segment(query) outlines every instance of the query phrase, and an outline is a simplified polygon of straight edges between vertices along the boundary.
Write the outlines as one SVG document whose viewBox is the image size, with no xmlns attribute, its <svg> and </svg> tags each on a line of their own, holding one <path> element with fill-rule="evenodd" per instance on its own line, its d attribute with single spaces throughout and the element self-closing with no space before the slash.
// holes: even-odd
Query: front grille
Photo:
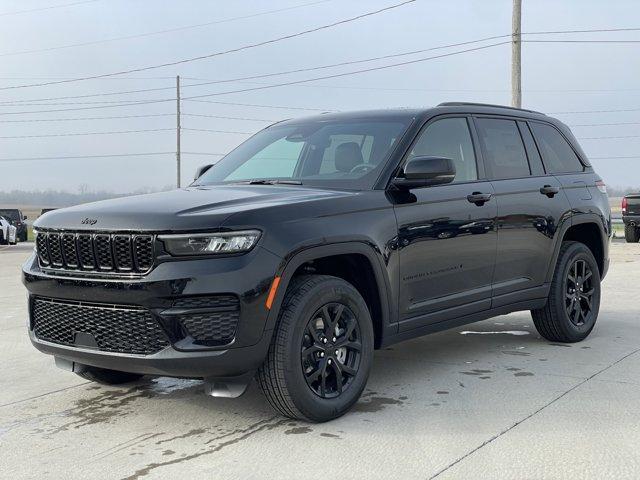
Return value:
<svg viewBox="0 0 640 480">
<path fill-rule="evenodd" d="M 171 310 L 163 312 L 163 315 L 174 318 L 182 327 L 184 335 L 191 337 L 196 344 L 207 346 L 217 346 L 229 344 L 235 337 L 240 315 L 240 305 L 238 297 L 234 295 L 212 295 L 208 296 L 183 297 L 174 300 Z"/>
<path fill-rule="evenodd" d="M 239 311 L 231 312 L 208 313 L 180 315 L 180 322 L 188 333 L 196 342 L 204 344 L 224 344 L 228 343 L 234 338 L 239 318 Z"/>
<path fill-rule="evenodd" d="M 137 307 L 115 305 L 89 304 L 40 298 L 33 298 L 31 309 L 31 327 L 38 339 L 58 344 L 80 347 L 92 347 L 102 351 L 146 355 L 153 354 L 170 345 L 169 341 L 159 323 L 148 310 Z"/>
<path fill-rule="evenodd" d="M 239 307 L 239 302 L 238 297 L 231 295 L 216 295 L 212 296 L 190 297 L 185 297 L 177 299 L 173 302 L 173 307 L 186 308 L 216 308 L 227 310 L 237 310 Z"/>
<path fill-rule="evenodd" d="M 111 234 L 103 233 L 95 234 L 72 232 L 38 232 L 36 238 L 36 248 L 41 267 L 63 270 L 89 272 L 106 272 L 128 274 L 142 274 L 147 272 L 153 267 L 154 259 L 154 240 L 152 235 L 119 234 Z"/>
</svg>

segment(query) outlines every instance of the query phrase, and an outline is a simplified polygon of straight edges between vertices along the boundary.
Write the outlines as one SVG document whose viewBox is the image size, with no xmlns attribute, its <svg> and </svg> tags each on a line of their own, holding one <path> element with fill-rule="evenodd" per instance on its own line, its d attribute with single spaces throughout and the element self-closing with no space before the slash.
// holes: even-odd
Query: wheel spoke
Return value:
<svg viewBox="0 0 640 480">
<path fill-rule="evenodd" d="M 311 383 L 315 382 L 319 378 L 322 373 L 322 370 L 323 369 L 319 368 L 307 374 L 306 378 L 309 383 Z"/>
<path fill-rule="evenodd" d="M 310 322 L 307 328 L 307 330 L 311 336 L 315 344 L 316 343 L 321 343 L 321 341 L 318 335 L 318 331 L 315 326 L 315 322 L 311 321 L 313 322 Z"/>
<path fill-rule="evenodd" d="M 326 365 L 325 365 L 321 372 L 320 392 L 323 397 L 326 395 L 326 382 L 327 374 Z"/>
<path fill-rule="evenodd" d="M 324 325 L 324 332 L 326 336 L 327 334 L 328 327 L 331 323 L 331 316 L 328 307 L 328 305 L 326 305 L 322 307 L 322 318 Z"/>
<path fill-rule="evenodd" d="M 352 377 L 356 375 L 357 371 L 348 365 L 342 364 L 341 368 L 343 373 Z"/>
<path fill-rule="evenodd" d="M 328 326 L 328 329 L 327 336 L 334 336 L 335 334 L 335 328 L 343 313 L 344 309 L 344 305 L 339 304 L 335 311 L 334 317 L 330 322 Z"/>
<path fill-rule="evenodd" d="M 337 362 L 333 362 L 331 366 L 335 374 L 336 380 L 336 387 L 338 394 L 342 393 L 342 387 L 343 389 L 342 380 L 342 372 L 339 365 L 338 366 Z"/>
<path fill-rule="evenodd" d="M 324 350 L 318 345 L 313 344 L 315 345 L 313 345 L 302 350 L 302 355 L 303 357 L 307 357 L 312 354 L 320 351 Z"/>
</svg>

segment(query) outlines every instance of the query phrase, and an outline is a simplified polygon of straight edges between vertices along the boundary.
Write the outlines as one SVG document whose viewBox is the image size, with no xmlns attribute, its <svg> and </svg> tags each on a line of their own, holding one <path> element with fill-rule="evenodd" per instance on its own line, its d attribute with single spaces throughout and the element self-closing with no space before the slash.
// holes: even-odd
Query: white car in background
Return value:
<svg viewBox="0 0 640 480">
<path fill-rule="evenodd" d="M 0 216 L 0 244 L 4 244 L 15 245 L 17 242 L 17 228 L 11 224 L 8 220 Z"/>
</svg>

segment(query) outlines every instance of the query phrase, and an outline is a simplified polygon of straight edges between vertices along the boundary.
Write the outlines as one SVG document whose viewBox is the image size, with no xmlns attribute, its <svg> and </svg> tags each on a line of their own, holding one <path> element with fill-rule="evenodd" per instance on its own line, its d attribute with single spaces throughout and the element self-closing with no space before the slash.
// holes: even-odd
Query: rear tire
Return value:
<svg viewBox="0 0 640 480">
<path fill-rule="evenodd" d="M 627 243 L 636 243 L 639 241 L 640 237 L 640 232 L 638 228 L 634 226 L 630 225 L 625 225 L 625 239 Z"/>
<path fill-rule="evenodd" d="M 257 379 L 262 390 L 272 407 L 283 415 L 295 419 L 312 422 L 325 422 L 339 417 L 348 411 L 358 400 L 365 387 L 372 363 L 374 340 L 372 323 L 368 308 L 359 292 L 349 283 L 339 278 L 325 275 L 304 275 L 293 280 L 286 293 L 267 357 L 257 374 Z"/>
<path fill-rule="evenodd" d="M 104 369 L 96 367 L 86 367 L 85 371 L 76 373 L 81 377 L 87 380 L 106 385 L 117 385 L 136 381 L 143 377 L 143 375 L 133 373 L 117 371 L 108 369 Z"/>
<path fill-rule="evenodd" d="M 587 337 L 595 326 L 599 310 L 601 286 L 598 265 L 590 249 L 580 242 L 563 242 L 559 254 L 546 305 L 542 308 L 531 311 L 534 323 L 541 336 L 548 340 L 556 342 L 571 343 L 581 341 Z"/>
</svg>

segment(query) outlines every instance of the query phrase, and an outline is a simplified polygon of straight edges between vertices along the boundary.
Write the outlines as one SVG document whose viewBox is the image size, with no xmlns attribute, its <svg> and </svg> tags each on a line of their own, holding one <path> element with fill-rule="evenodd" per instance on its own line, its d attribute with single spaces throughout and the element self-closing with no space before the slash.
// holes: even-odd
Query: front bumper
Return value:
<svg viewBox="0 0 640 480">
<path fill-rule="evenodd" d="M 86 365 L 136 373 L 182 377 L 212 377 L 241 375 L 259 367 L 267 353 L 272 332 L 266 328 L 269 311 L 265 306 L 268 290 L 281 259 L 264 249 L 257 247 L 246 255 L 201 259 L 176 260 L 158 264 L 147 276 L 136 278 L 103 278 L 61 275 L 46 273 L 41 270 L 34 255 L 23 265 L 23 282 L 29 292 L 31 308 L 34 298 L 101 306 L 115 305 L 143 309 L 157 319 L 169 338 L 170 346 L 146 355 L 104 350 L 99 346 L 90 347 L 80 342 L 73 345 L 63 344 L 39 337 L 34 330 L 32 307 L 30 311 L 29 335 L 32 343 L 38 350 L 68 361 Z M 222 345 L 209 345 L 194 341 L 193 337 L 174 338 L 171 325 L 178 317 L 175 306 L 177 301 L 210 297 L 218 295 L 232 295 L 239 299 L 239 316 L 233 339 Z"/>
</svg>

